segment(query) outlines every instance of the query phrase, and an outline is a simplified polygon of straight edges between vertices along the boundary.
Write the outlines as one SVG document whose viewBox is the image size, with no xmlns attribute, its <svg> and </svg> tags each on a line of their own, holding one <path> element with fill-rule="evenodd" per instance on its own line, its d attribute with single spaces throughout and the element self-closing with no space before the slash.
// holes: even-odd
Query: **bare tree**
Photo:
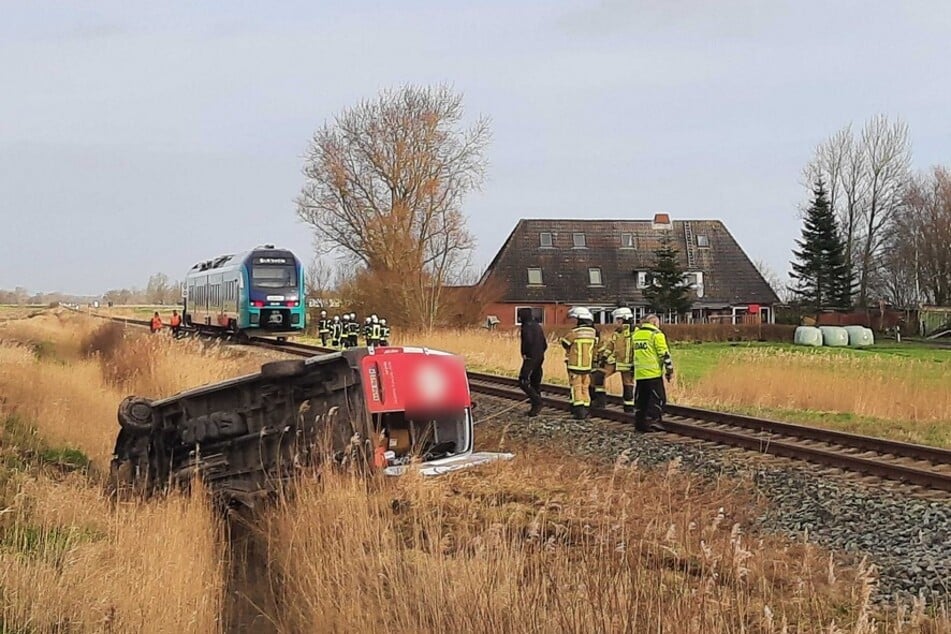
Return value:
<svg viewBox="0 0 951 634">
<path fill-rule="evenodd" d="M 331 293 L 334 287 L 334 268 L 323 259 L 319 254 L 315 254 L 306 269 L 305 276 L 305 293 L 308 300 L 314 299 L 319 301 L 322 307 L 328 306 Z"/>
<path fill-rule="evenodd" d="M 754 266 L 763 278 L 776 294 L 782 302 L 787 303 L 792 299 L 791 294 L 788 289 L 787 285 L 783 283 L 776 271 L 763 259 L 758 259 L 754 261 Z"/>
<path fill-rule="evenodd" d="M 864 244 L 862 248 L 859 275 L 859 306 L 867 306 L 870 282 L 877 260 L 888 240 L 889 227 L 903 205 L 905 192 L 910 176 L 911 151 L 907 124 L 901 121 L 891 122 L 884 116 L 877 116 L 867 122 L 861 137 L 862 152 L 867 162 L 867 203 L 864 221 Z"/>
<path fill-rule="evenodd" d="M 906 190 L 904 211 L 895 222 L 893 237 L 888 254 L 891 261 L 889 276 L 903 278 L 908 288 L 913 290 L 914 303 L 929 303 L 940 305 L 951 303 L 951 211 L 951 171 L 942 167 L 934 167 L 929 173 L 916 177 Z"/>
<path fill-rule="evenodd" d="M 466 195 L 481 185 L 486 167 L 484 153 L 490 138 L 489 122 L 484 117 L 464 129 L 462 96 L 444 86 L 427 88 L 409 86 L 383 92 L 377 99 L 364 101 L 342 112 L 315 133 L 305 159 L 305 182 L 298 200 L 298 216 L 312 227 L 322 252 L 333 252 L 396 284 L 390 291 L 400 297 L 406 312 L 418 325 L 431 326 L 437 318 L 442 289 L 464 265 L 475 244 L 461 208 Z"/>
<path fill-rule="evenodd" d="M 869 120 L 857 138 L 850 123 L 817 147 L 813 158 L 803 171 L 805 179 L 820 177 L 828 184 L 830 202 L 836 214 L 846 247 L 846 257 L 849 268 L 858 276 L 858 305 L 867 306 L 871 289 L 881 280 L 882 256 L 889 238 L 889 228 L 903 202 L 903 191 L 909 177 L 910 149 L 907 124 L 901 121 L 892 122 L 882 114 Z"/>
</svg>

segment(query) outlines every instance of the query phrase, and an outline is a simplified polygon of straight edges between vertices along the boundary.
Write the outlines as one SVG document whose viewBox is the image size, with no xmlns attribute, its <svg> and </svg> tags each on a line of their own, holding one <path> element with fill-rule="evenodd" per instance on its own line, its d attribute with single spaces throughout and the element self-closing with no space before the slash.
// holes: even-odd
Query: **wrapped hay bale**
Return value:
<svg viewBox="0 0 951 634">
<path fill-rule="evenodd" d="M 818 347 L 823 345 L 823 336 L 820 328 L 809 326 L 800 326 L 796 328 L 794 336 L 794 343 L 797 345 L 802 345 Z"/>
<path fill-rule="evenodd" d="M 844 347 L 849 345 L 849 338 L 847 330 L 843 327 L 835 326 L 821 326 L 820 328 L 822 335 L 823 345 L 831 347 Z"/>
<path fill-rule="evenodd" d="M 874 336 L 872 330 L 858 325 L 846 326 L 845 329 L 848 335 L 848 345 L 851 347 L 864 347 L 871 346 L 874 342 Z"/>
</svg>

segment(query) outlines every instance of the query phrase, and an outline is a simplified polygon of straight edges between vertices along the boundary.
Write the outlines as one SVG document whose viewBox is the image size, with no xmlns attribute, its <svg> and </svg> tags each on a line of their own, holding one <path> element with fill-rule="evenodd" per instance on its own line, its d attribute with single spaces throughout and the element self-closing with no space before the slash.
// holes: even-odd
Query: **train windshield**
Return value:
<svg viewBox="0 0 951 634">
<path fill-rule="evenodd" d="M 278 289 L 291 288 L 297 287 L 297 270 L 295 266 L 255 265 L 251 271 L 251 285 L 258 288 Z"/>
</svg>

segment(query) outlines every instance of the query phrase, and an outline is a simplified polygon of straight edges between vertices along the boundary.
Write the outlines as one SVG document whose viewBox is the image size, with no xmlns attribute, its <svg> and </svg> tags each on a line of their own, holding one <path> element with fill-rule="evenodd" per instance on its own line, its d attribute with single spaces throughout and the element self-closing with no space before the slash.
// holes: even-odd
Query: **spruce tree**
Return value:
<svg viewBox="0 0 951 634">
<path fill-rule="evenodd" d="M 813 186 L 813 200 L 805 216 L 801 239 L 795 242 L 800 249 L 792 251 L 797 261 L 792 262 L 791 277 L 797 281 L 796 287 L 791 289 L 803 305 L 818 310 L 822 307 L 844 309 L 850 308 L 854 285 L 854 278 L 845 257 L 845 246 L 839 234 L 835 216 L 828 201 L 824 184 L 820 179 Z"/>
<path fill-rule="evenodd" d="M 650 309 L 660 315 L 670 312 L 681 315 L 690 311 L 691 301 L 688 297 L 689 285 L 684 277 L 685 273 L 677 259 L 677 251 L 673 246 L 669 233 L 665 233 L 659 248 L 654 251 L 655 259 L 654 267 L 649 271 L 647 287 L 641 291 Z"/>
</svg>

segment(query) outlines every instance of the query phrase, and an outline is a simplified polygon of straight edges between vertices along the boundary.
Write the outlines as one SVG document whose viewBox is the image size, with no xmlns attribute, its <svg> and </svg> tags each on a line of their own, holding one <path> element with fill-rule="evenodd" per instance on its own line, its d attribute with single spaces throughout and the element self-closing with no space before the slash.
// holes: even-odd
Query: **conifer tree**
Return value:
<svg viewBox="0 0 951 634">
<path fill-rule="evenodd" d="M 647 287 L 641 291 L 651 310 L 661 315 L 671 312 L 678 315 L 682 315 L 690 311 L 691 302 L 688 296 L 689 285 L 685 278 L 685 271 L 680 267 L 677 257 L 677 251 L 673 246 L 669 233 L 665 233 L 661 241 L 661 246 L 654 251 L 655 259 L 654 267 L 649 271 Z"/>
<path fill-rule="evenodd" d="M 796 241 L 798 249 L 793 251 L 796 261 L 792 262 L 790 277 L 796 280 L 796 286 L 790 289 L 802 305 L 816 309 L 825 308 L 847 309 L 851 307 L 854 288 L 854 278 L 845 257 L 845 246 L 839 234 L 834 213 L 829 204 L 824 184 L 820 178 L 813 186 L 813 200 L 805 216 L 801 239 Z"/>
</svg>

